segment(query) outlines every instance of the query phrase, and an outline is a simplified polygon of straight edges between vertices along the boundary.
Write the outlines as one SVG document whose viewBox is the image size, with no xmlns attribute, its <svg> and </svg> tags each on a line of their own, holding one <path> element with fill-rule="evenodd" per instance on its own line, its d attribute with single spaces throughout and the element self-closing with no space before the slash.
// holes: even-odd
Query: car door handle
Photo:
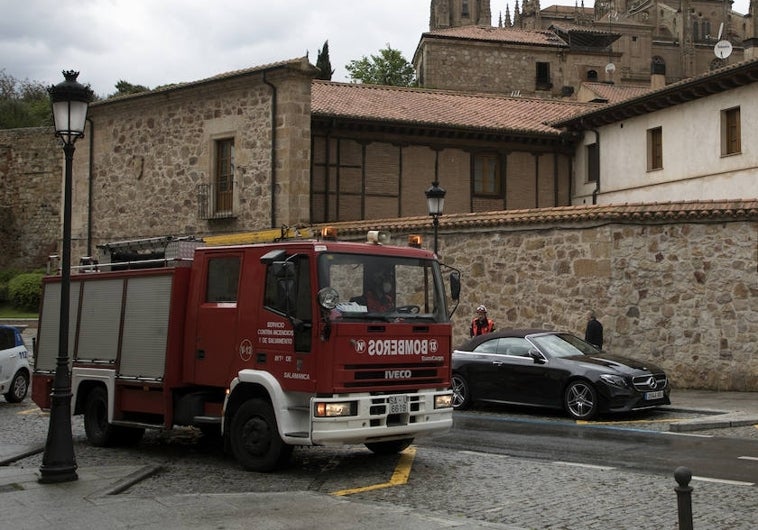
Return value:
<svg viewBox="0 0 758 530">
<path fill-rule="evenodd" d="M 494 361 L 491 363 L 495 366 L 501 366 L 507 363 L 504 362 L 502 361 Z"/>
</svg>

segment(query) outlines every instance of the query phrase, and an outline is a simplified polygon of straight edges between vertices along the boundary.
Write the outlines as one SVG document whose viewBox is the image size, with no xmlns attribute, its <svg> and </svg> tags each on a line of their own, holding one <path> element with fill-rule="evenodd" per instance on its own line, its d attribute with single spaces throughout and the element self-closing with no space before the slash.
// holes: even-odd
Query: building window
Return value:
<svg viewBox="0 0 758 530">
<path fill-rule="evenodd" d="M 469 3 L 468 0 L 463 0 L 462 3 L 462 9 L 461 14 L 462 18 L 468 18 L 470 15 L 469 7 Z"/>
<path fill-rule="evenodd" d="M 550 63 L 544 62 L 536 62 L 536 90 L 548 90 L 552 88 L 552 84 L 550 80 Z"/>
<path fill-rule="evenodd" d="M 651 60 L 651 75 L 665 75 L 666 71 L 665 62 L 663 58 L 659 56 L 654 56 Z"/>
<path fill-rule="evenodd" d="M 648 171 L 662 169 L 663 167 L 662 154 L 662 128 L 660 127 L 647 130 L 647 159 L 648 163 L 647 166 Z"/>
<path fill-rule="evenodd" d="M 234 139 L 224 139 L 215 141 L 215 154 L 216 158 L 214 176 L 214 193 L 215 205 L 214 212 L 216 216 L 231 215 L 233 210 L 233 187 L 234 165 Z"/>
<path fill-rule="evenodd" d="M 721 111 L 721 135 L 722 155 L 727 155 L 736 154 L 741 152 L 741 134 L 740 111 L 740 107 L 733 108 Z"/>
<path fill-rule="evenodd" d="M 588 70 L 586 76 L 587 74 L 587 81 L 592 82 L 597 82 L 598 80 L 598 74 L 596 70 Z"/>
<path fill-rule="evenodd" d="M 599 151 L 597 143 L 593 143 L 586 146 L 587 168 L 587 182 L 592 183 L 598 182 L 599 178 Z"/>
<path fill-rule="evenodd" d="M 501 189 L 501 182 L 499 158 L 497 154 L 478 154 L 474 156 L 474 195 L 500 195 Z"/>
</svg>

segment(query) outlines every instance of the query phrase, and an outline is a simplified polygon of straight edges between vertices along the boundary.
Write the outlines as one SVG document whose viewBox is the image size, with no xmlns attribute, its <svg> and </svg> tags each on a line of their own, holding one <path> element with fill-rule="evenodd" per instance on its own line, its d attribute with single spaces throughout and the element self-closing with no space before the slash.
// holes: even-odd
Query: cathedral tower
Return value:
<svg viewBox="0 0 758 530">
<path fill-rule="evenodd" d="M 476 25 L 491 27 L 491 15 L 490 0 L 432 0 L 430 12 L 430 30 Z"/>
</svg>

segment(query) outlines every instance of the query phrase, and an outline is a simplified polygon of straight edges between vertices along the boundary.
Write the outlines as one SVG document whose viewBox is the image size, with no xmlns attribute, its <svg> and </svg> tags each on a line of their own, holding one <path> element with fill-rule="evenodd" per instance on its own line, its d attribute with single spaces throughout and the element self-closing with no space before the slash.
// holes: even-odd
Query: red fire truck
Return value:
<svg viewBox="0 0 758 530">
<path fill-rule="evenodd" d="M 272 471 L 287 461 L 295 445 L 364 444 L 375 453 L 401 452 L 419 435 L 447 430 L 452 424 L 450 306 L 458 300 L 461 276 L 452 268 L 449 277 L 433 253 L 419 248 L 382 245 L 375 231 L 367 243 L 337 241 L 326 227 L 318 237 L 256 244 L 202 244 L 189 240 L 165 238 L 162 252 L 155 252 L 155 241 L 143 240 L 104 245 L 114 259 L 97 271 L 70 275 L 69 352 L 71 367 L 72 414 L 83 414 L 87 440 L 98 447 L 139 442 L 146 428 L 196 427 L 206 433 L 222 433 L 225 447 L 249 471 Z M 61 287 L 60 275 L 45 278 L 36 346 L 32 398 L 44 411 L 50 408 L 58 345 Z"/>
</svg>

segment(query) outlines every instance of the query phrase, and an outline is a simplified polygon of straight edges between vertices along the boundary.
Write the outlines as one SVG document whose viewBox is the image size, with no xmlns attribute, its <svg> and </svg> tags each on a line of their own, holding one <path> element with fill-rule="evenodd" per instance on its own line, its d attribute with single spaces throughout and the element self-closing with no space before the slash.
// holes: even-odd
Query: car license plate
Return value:
<svg viewBox="0 0 758 530">
<path fill-rule="evenodd" d="M 649 392 L 645 393 L 644 399 L 647 400 L 655 400 L 660 399 L 664 397 L 664 392 L 662 391 L 655 391 L 653 392 Z"/>
<path fill-rule="evenodd" d="M 405 395 L 396 395 L 392 396 L 389 396 L 387 401 L 388 405 L 388 413 L 391 414 L 404 413 L 408 411 L 408 397 Z"/>
</svg>

